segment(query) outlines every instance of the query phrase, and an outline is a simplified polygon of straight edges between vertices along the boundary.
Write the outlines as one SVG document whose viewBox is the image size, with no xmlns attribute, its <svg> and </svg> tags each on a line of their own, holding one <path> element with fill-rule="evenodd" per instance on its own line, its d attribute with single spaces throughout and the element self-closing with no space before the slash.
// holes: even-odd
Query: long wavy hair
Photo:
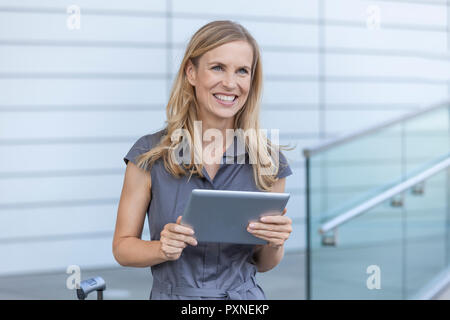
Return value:
<svg viewBox="0 0 450 320">
<path fill-rule="evenodd" d="M 242 25 L 227 20 L 225 21 L 213 21 L 203 26 L 193 35 L 188 44 L 170 93 L 170 97 L 166 107 L 166 114 L 167 118 L 165 128 L 166 134 L 162 136 L 158 144 L 149 151 L 140 155 L 137 159 L 138 166 L 146 170 L 150 170 L 154 162 L 159 159 L 163 159 L 165 169 L 175 177 L 180 177 L 189 173 L 190 177 L 195 174 L 203 177 L 203 164 L 194 162 L 194 157 L 201 152 L 202 143 L 194 143 L 194 152 L 190 152 L 191 162 L 179 164 L 170 153 L 174 150 L 178 150 L 182 141 L 171 139 L 178 129 L 185 129 L 193 138 L 194 130 L 194 121 L 199 121 L 197 114 L 198 103 L 194 88 L 187 79 L 186 70 L 189 59 L 197 69 L 199 60 L 206 52 L 227 43 L 235 41 L 247 41 L 253 49 L 253 61 L 251 79 L 251 84 L 247 100 L 242 108 L 236 113 L 234 121 L 234 130 L 241 129 L 245 132 L 251 132 L 244 139 L 245 148 L 248 153 L 250 161 L 253 167 L 254 181 L 258 189 L 265 191 L 271 191 L 273 184 L 277 181 L 276 174 L 280 168 L 278 153 L 280 149 L 291 150 L 285 146 L 273 144 L 260 129 L 260 108 L 263 79 L 260 50 L 256 41 Z M 269 163 L 270 165 L 273 174 L 267 174 L 267 167 Z M 188 138 L 185 142 L 192 147 L 192 140 Z"/>
</svg>

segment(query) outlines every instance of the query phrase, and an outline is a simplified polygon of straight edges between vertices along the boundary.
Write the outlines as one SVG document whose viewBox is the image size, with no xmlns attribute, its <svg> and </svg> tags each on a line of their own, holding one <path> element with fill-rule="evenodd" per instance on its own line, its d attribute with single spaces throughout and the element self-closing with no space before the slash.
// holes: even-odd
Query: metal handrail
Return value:
<svg viewBox="0 0 450 320">
<path fill-rule="evenodd" d="M 360 215 L 379 204 L 416 185 L 445 169 L 450 166 L 450 156 L 444 160 L 414 176 L 399 184 L 371 198 L 363 203 L 340 215 L 323 224 L 319 229 L 319 233 L 322 234 L 334 229 L 346 222 Z"/>
<path fill-rule="evenodd" d="M 366 128 L 344 136 L 320 143 L 317 145 L 310 148 L 304 148 L 302 152 L 307 159 L 313 155 L 341 144 L 355 139 L 380 130 L 389 126 L 391 126 L 434 110 L 443 107 L 450 107 L 450 101 L 445 101 L 437 104 L 408 113 L 387 121 L 383 122 L 372 127 Z"/>
</svg>

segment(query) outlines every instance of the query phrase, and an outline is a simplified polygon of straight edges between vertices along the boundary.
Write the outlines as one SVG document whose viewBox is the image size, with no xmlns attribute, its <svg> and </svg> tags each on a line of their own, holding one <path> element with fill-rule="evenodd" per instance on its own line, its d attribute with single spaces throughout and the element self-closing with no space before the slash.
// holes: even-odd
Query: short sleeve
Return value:
<svg viewBox="0 0 450 320">
<path fill-rule="evenodd" d="M 136 165 L 137 165 L 137 161 L 136 160 L 138 156 L 150 150 L 152 146 L 150 140 L 151 142 L 151 135 L 147 135 L 138 139 L 131 148 L 128 152 L 123 159 L 126 165 L 128 164 L 128 161 L 130 161 Z"/>
<path fill-rule="evenodd" d="M 290 167 L 286 158 L 280 150 L 279 155 L 279 169 L 277 174 L 276 177 L 280 179 L 286 177 L 290 175 L 292 175 L 292 171 Z"/>
</svg>

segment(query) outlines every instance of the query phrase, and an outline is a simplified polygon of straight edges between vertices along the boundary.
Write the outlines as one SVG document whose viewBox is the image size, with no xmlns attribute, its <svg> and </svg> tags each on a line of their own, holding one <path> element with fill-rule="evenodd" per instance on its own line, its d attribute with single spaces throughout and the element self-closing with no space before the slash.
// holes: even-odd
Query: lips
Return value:
<svg viewBox="0 0 450 320">
<path fill-rule="evenodd" d="M 234 105 L 237 100 L 237 95 L 228 95 L 217 94 L 213 94 L 214 99 L 220 104 L 226 106 L 230 106 Z M 234 99 L 232 100 L 223 100 L 219 98 L 221 95 L 223 99 L 223 96 L 228 97 L 232 97 L 234 96 Z"/>
<path fill-rule="evenodd" d="M 218 93 L 217 93 L 212 94 L 218 99 L 222 101 L 229 102 L 234 101 L 237 97 L 237 95 L 233 95 Z M 233 99 L 230 98 L 233 97 Z"/>
</svg>

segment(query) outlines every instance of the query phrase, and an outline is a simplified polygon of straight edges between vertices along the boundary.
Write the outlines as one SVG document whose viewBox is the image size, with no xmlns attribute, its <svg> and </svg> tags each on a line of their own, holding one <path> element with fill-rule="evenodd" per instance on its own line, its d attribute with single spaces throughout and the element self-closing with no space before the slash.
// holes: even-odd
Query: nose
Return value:
<svg viewBox="0 0 450 320">
<path fill-rule="evenodd" d="M 226 75 L 225 73 L 223 80 L 222 78 L 222 83 L 224 87 L 231 90 L 235 88 L 236 88 L 236 81 L 234 73 L 227 73 Z"/>
</svg>

